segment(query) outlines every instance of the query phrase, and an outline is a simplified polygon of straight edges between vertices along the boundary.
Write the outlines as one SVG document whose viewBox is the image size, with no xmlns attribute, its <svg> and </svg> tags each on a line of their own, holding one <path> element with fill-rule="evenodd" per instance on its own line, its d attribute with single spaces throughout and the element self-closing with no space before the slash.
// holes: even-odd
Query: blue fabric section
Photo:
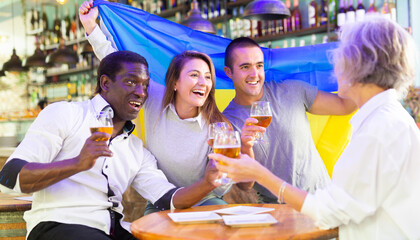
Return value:
<svg viewBox="0 0 420 240">
<path fill-rule="evenodd" d="M 27 164 L 28 162 L 24 160 L 15 158 L 7 162 L 4 166 L 0 173 L 0 184 L 1 184 L 8 188 L 13 189 L 15 186 L 17 179 L 17 177 L 23 166 Z"/>
<path fill-rule="evenodd" d="M 175 55 L 186 50 L 194 50 L 204 52 L 212 58 L 216 69 L 216 89 L 233 89 L 232 81 L 224 74 L 224 51 L 231 40 L 214 35 L 197 31 L 133 7 L 122 4 L 98 0 L 94 2 L 94 6 L 98 6 L 102 22 L 112 36 L 116 47 L 120 50 L 128 50 L 137 52 L 146 58 L 150 66 L 149 70 L 152 78 L 164 85 L 164 76 L 171 60 Z M 333 76 L 332 65 L 328 62 L 327 51 L 336 47 L 336 42 L 318 45 L 283 49 L 271 49 L 263 48 L 265 56 L 266 81 L 280 81 L 286 79 L 299 79 L 317 86 L 320 90 L 329 91 L 337 91 L 336 80 Z"/>
</svg>

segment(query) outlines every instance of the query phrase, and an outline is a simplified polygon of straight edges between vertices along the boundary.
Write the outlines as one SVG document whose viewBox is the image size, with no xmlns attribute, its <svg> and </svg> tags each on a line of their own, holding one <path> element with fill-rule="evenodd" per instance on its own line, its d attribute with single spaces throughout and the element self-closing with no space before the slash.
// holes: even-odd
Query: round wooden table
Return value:
<svg viewBox="0 0 420 240">
<path fill-rule="evenodd" d="M 32 201 L 20 200 L 15 199 L 16 196 L 8 195 L 0 192 L 0 239 L 19 240 L 24 240 L 26 235 L 26 224 L 23 218 L 24 212 L 31 209 Z M 19 195 L 22 196 L 29 196 L 27 195 Z"/>
<path fill-rule="evenodd" d="M 238 205 L 217 205 L 196 207 L 178 210 L 170 210 L 149 214 L 135 221 L 131 225 L 131 230 L 134 236 L 139 239 L 149 240 L 168 239 L 228 239 L 230 240 L 257 239 L 329 239 L 338 237 L 338 229 L 322 230 L 316 227 L 313 220 L 309 217 L 296 211 L 286 204 L 242 204 Z M 168 217 L 168 213 L 175 212 L 183 212 L 206 211 L 215 210 L 235 206 L 250 206 L 274 208 L 274 211 L 268 212 L 279 222 L 273 225 L 261 227 L 230 227 L 224 224 L 223 220 L 213 223 L 189 224 L 178 224 L 174 222 Z"/>
</svg>

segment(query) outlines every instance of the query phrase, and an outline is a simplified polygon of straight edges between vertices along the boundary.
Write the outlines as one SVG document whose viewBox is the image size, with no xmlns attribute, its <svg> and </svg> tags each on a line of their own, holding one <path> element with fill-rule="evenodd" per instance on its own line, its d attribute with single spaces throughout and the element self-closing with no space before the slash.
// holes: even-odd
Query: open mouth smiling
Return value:
<svg viewBox="0 0 420 240">
<path fill-rule="evenodd" d="M 130 101 L 129 103 L 131 107 L 138 111 L 141 109 L 142 103 L 140 102 L 134 101 Z"/>
<path fill-rule="evenodd" d="M 254 80 L 256 81 L 246 81 L 247 84 L 252 85 L 257 85 L 259 82 L 259 80 Z"/>
<path fill-rule="evenodd" d="M 199 97 L 204 97 L 205 95 L 205 90 L 196 89 L 196 90 L 191 91 L 196 95 L 201 96 Z"/>
</svg>

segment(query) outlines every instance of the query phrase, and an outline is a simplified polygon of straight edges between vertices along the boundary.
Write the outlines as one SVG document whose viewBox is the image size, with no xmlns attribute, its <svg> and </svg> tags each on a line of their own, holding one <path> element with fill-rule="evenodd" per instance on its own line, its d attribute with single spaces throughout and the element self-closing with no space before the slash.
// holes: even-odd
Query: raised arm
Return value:
<svg viewBox="0 0 420 240">
<path fill-rule="evenodd" d="M 309 113 L 320 115 L 345 115 L 353 113 L 357 108 L 356 104 L 351 100 L 342 98 L 335 94 L 329 93 L 319 90 L 318 91 L 316 97 L 309 111 Z"/>
<path fill-rule="evenodd" d="M 111 53 L 117 51 L 117 50 L 107 38 L 107 37 L 101 30 L 97 24 L 96 20 L 99 14 L 97 7 L 93 7 L 93 0 L 89 0 L 91 1 L 86 1 L 80 6 L 79 11 L 79 17 L 82 24 L 86 32 L 87 38 L 89 42 L 92 46 L 96 56 L 101 60 L 106 56 Z"/>
<path fill-rule="evenodd" d="M 107 134 L 98 132 L 91 135 L 86 141 L 79 155 L 74 158 L 50 163 L 40 163 L 28 162 L 22 159 L 15 158 L 8 161 L 0 173 L 1 179 L 2 179 L 1 184 L 11 189 L 16 189 L 14 184 L 19 183 L 20 191 L 24 193 L 30 193 L 41 190 L 77 173 L 90 169 L 95 163 L 97 158 L 103 156 L 111 157 L 112 153 L 109 149 L 105 141 L 96 141 L 96 139 L 107 137 L 111 137 Z M 19 180 L 17 181 L 17 176 L 19 176 Z"/>
</svg>

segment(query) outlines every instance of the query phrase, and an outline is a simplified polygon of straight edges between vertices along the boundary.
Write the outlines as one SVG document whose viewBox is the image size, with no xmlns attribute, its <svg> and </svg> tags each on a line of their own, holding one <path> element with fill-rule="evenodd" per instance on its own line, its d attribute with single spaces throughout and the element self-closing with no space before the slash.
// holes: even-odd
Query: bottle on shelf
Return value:
<svg viewBox="0 0 420 240">
<path fill-rule="evenodd" d="M 276 20 L 276 34 L 283 34 L 284 32 L 283 24 L 283 20 Z"/>
<path fill-rule="evenodd" d="M 48 32 L 49 31 L 48 24 L 48 19 L 44 6 L 42 8 L 42 19 L 41 17 L 42 26 L 44 34 Z"/>
<path fill-rule="evenodd" d="M 345 24 L 346 20 L 346 13 L 345 0 L 340 0 L 340 7 L 337 13 L 337 27 L 338 29 Z"/>
<path fill-rule="evenodd" d="M 202 0 L 201 3 L 201 14 L 203 19 L 207 19 L 208 17 L 208 11 L 207 2 L 206 0 Z"/>
<path fill-rule="evenodd" d="M 291 20 L 292 22 L 291 16 L 288 18 L 283 19 L 283 32 L 286 33 L 291 31 Z M 286 7 L 290 10 L 291 8 L 291 4 L 290 0 L 286 0 L 285 3 Z"/>
<path fill-rule="evenodd" d="M 317 9 L 317 4 L 315 0 L 313 0 L 309 3 L 308 8 L 308 17 L 309 27 L 314 27 L 318 26 Z"/>
<path fill-rule="evenodd" d="M 353 0 L 349 0 L 348 3 L 348 5 L 346 13 L 346 23 L 348 22 L 350 23 L 355 22 L 356 18 L 356 14 L 353 4 Z"/>
<path fill-rule="evenodd" d="M 237 14 L 237 7 L 234 7 L 232 10 L 232 16 L 230 20 L 229 19 L 229 24 L 230 38 L 233 39 L 237 38 L 238 37 L 237 30 L 236 22 Z"/>
<path fill-rule="evenodd" d="M 208 3 L 208 19 L 211 19 L 215 17 L 214 15 L 215 9 L 213 0 L 209 0 Z"/>
<path fill-rule="evenodd" d="M 381 14 L 385 16 L 386 18 L 391 19 L 391 12 L 389 6 L 388 0 L 384 0 L 384 3 L 381 9 Z"/>
<path fill-rule="evenodd" d="M 220 16 L 221 16 L 221 5 L 220 0 L 213 0 L 215 1 L 214 4 L 214 11 L 213 15 L 215 19 L 216 18 Z"/>
<path fill-rule="evenodd" d="M 293 0 L 293 9 L 291 15 L 291 25 L 292 31 L 297 31 L 302 29 L 301 14 L 300 10 L 299 9 L 299 0 Z"/>
<path fill-rule="evenodd" d="M 328 17 L 329 23 L 337 25 L 337 7 L 336 0 L 328 0 L 328 9 L 329 15 Z"/>
<path fill-rule="evenodd" d="M 66 16 L 64 17 L 65 25 L 65 30 L 66 38 L 70 40 L 74 40 L 75 38 L 73 33 L 72 35 L 71 26 L 71 20 L 68 9 L 66 9 Z"/>
<path fill-rule="evenodd" d="M 34 30 L 38 28 L 35 26 L 36 24 L 36 20 L 37 22 L 35 15 L 35 11 L 33 7 L 31 11 L 30 26 L 30 30 Z"/>
<path fill-rule="evenodd" d="M 41 29 L 42 27 L 41 23 L 41 19 L 40 10 L 39 12 L 36 8 L 35 13 L 35 17 L 36 15 L 35 20 L 36 18 L 35 27 L 37 29 Z"/>
<path fill-rule="evenodd" d="M 53 43 L 58 43 L 60 38 L 63 36 L 61 36 L 61 32 L 60 28 L 61 22 L 59 18 L 57 12 L 56 14 L 56 18 L 54 19 L 53 26 L 53 34 L 54 32 L 53 39 Z"/>
<path fill-rule="evenodd" d="M 366 11 L 362 0 L 358 0 L 358 4 L 356 10 L 356 21 L 358 21 L 359 22 L 364 20 L 365 13 Z"/>
<path fill-rule="evenodd" d="M 319 25 L 323 25 L 327 24 L 328 20 L 328 6 L 326 0 L 321 0 L 321 6 L 320 11 L 318 17 L 318 21 Z"/>
<path fill-rule="evenodd" d="M 375 0 L 370 0 L 370 3 L 367 11 L 368 15 L 370 13 L 376 13 L 377 11 L 376 7 L 375 6 Z"/>
</svg>

